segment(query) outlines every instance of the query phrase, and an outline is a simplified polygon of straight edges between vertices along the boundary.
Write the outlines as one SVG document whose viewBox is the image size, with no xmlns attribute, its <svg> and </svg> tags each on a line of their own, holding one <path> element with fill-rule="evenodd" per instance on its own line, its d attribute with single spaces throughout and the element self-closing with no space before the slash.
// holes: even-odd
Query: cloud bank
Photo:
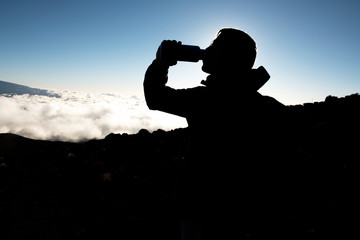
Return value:
<svg viewBox="0 0 360 240">
<path fill-rule="evenodd" d="M 161 129 L 168 130 L 187 126 L 185 119 L 159 112 L 149 110 L 143 100 L 136 96 L 130 97 L 122 97 L 118 95 L 110 94 L 99 94 L 75 92 L 63 91 L 65 92 L 58 92 L 58 97 L 54 97 L 24 94 L 25 95 L 0 95 L 0 133 L 12 133 L 27 137 L 34 139 L 48 140 L 79 141 L 90 139 L 99 139 L 103 138 L 110 133 L 136 133 L 141 129 L 147 129 L 150 131 Z"/>
</svg>

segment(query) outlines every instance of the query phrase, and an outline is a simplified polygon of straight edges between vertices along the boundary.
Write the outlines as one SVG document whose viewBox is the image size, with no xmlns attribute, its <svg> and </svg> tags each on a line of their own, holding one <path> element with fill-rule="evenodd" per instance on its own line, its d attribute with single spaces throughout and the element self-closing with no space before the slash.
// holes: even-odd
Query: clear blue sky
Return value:
<svg viewBox="0 0 360 240">
<path fill-rule="evenodd" d="M 142 83 L 145 70 L 155 56 L 156 49 L 163 39 L 173 39 L 180 40 L 185 44 L 194 44 L 204 48 L 208 46 L 220 28 L 225 27 L 239 28 L 249 33 L 258 44 L 258 57 L 254 66 L 264 65 L 271 75 L 270 81 L 261 89 L 261 93 L 272 96 L 286 104 L 321 101 L 328 95 L 344 96 L 350 94 L 360 92 L 359 76 L 360 72 L 360 2 L 345 0 L 260 1 L 222 0 L 217 1 L 127 0 L 0 0 L 0 80 L 23 84 L 28 86 L 59 90 L 94 91 L 142 96 Z M 176 87 L 191 87 L 199 84 L 200 80 L 207 76 L 200 70 L 202 64 L 180 63 L 171 69 L 169 85 Z"/>
</svg>

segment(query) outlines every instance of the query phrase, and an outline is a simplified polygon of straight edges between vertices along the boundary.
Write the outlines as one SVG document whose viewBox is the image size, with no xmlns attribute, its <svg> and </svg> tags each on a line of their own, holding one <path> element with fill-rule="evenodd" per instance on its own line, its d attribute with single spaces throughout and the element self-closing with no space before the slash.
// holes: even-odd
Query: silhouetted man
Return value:
<svg viewBox="0 0 360 240">
<path fill-rule="evenodd" d="M 279 138 L 282 132 L 281 128 L 282 124 L 281 119 L 285 110 L 285 106 L 273 98 L 264 96 L 257 92 L 265 77 L 258 69 L 252 69 L 256 56 L 257 50 L 256 43 L 248 34 L 240 30 L 227 28 L 219 31 L 216 38 L 205 51 L 202 70 L 210 75 L 202 82 L 203 86 L 187 89 L 174 89 L 166 85 L 168 80 L 167 76 L 169 67 L 176 64 L 176 60 L 163 60 L 155 59 L 147 70 L 144 82 L 144 91 L 147 104 L 150 109 L 162 111 L 187 118 L 190 140 L 187 158 L 180 188 L 181 210 L 184 219 L 183 226 L 183 239 L 224 239 L 255 238 L 256 234 L 268 236 L 269 225 L 274 218 L 273 213 L 274 204 L 279 205 L 278 199 L 272 200 L 276 194 L 278 181 L 275 174 L 277 151 L 274 143 L 275 133 Z M 172 46 L 182 43 L 174 41 L 165 41 L 161 44 Z"/>
</svg>

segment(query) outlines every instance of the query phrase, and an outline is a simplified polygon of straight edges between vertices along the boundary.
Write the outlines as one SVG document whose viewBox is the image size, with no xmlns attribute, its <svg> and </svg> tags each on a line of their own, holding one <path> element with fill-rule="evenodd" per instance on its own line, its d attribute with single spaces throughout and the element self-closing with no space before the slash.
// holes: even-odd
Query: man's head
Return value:
<svg viewBox="0 0 360 240">
<path fill-rule="evenodd" d="M 256 44 L 254 40 L 246 33 L 240 30 L 231 28 L 224 28 L 219 31 L 216 38 L 212 43 L 206 50 L 202 68 L 203 71 L 212 74 L 229 74 L 239 72 L 246 71 L 252 68 L 254 64 L 256 56 Z"/>
</svg>

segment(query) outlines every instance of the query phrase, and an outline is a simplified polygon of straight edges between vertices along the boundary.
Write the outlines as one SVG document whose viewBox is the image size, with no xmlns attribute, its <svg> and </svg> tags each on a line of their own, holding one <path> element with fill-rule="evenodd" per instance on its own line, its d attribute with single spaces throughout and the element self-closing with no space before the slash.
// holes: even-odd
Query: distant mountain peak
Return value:
<svg viewBox="0 0 360 240">
<path fill-rule="evenodd" d="M 43 89 L 33 88 L 26 86 L 18 84 L 8 82 L 0 80 L 0 95 L 8 96 L 10 97 L 16 95 L 24 95 L 22 94 L 36 95 L 52 97 L 58 98 L 62 97 L 60 95 L 51 91 Z"/>
</svg>

